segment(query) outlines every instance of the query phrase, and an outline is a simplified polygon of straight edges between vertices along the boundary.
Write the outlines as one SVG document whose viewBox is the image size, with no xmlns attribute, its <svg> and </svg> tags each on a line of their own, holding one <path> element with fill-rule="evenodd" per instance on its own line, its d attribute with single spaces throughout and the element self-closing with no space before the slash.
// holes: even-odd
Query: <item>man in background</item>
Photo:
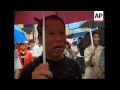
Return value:
<svg viewBox="0 0 120 90">
<path fill-rule="evenodd" d="M 30 41 L 29 39 L 29 44 L 31 47 L 31 51 L 34 58 L 38 58 L 37 57 L 42 55 L 43 48 L 41 44 L 40 48 L 35 42 L 32 38 Z"/>
<path fill-rule="evenodd" d="M 14 79 L 19 79 L 20 74 L 20 70 L 22 67 L 20 60 L 17 53 L 17 49 L 15 47 L 14 54 Z"/>
</svg>

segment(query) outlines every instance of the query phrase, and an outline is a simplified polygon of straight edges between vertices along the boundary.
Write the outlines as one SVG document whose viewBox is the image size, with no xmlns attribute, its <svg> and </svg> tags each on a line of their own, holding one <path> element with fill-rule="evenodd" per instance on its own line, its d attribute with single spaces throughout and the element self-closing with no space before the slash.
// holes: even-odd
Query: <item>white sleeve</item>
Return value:
<svg viewBox="0 0 120 90">
<path fill-rule="evenodd" d="M 14 70 L 21 69 L 22 67 L 19 57 L 17 57 L 14 62 Z"/>
<path fill-rule="evenodd" d="M 36 46 L 33 50 L 32 52 L 33 56 L 37 56 L 37 57 L 41 55 L 43 50 L 43 48 L 38 46 Z"/>
<path fill-rule="evenodd" d="M 84 56 L 85 64 L 90 58 L 90 52 L 89 48 L 86 48 L 84 52 Z"/>
<path fill-rule="evenodd" d="M 41 55 L 42 55 L 43 48 L 44 47 L 40 46 L 38 52 L 39 57 Z"/>
</svg>

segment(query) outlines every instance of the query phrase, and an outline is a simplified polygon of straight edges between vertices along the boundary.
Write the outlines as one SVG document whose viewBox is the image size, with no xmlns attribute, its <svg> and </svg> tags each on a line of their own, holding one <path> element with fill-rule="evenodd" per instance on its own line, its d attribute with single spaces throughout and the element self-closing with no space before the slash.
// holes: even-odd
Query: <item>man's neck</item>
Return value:
<svg viewBox="0 0 120 90">
<path fill-rule="evenodd" d="M 96 49 L 99 45 L 98 44 L 94 44 L 94 46 Z"/>
<path fill-rule="evenodd" d="M 33 44 L 33 46 L 31 47 L 33 47 L 37 44 Z"/>
<path fill-rule="evenodd" d="M 58 58 L 54 58 L 47 56 L 46 55 L 47 59 L 49 59 L 55 61 L 61 60 L 64 56 L 62 54 L 62 56 Z"/>
</svg>

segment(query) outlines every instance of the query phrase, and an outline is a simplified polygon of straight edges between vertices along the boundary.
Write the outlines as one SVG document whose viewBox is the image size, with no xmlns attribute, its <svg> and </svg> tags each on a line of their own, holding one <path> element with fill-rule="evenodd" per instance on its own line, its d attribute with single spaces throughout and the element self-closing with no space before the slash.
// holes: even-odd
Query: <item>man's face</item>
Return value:
<svg viewBox="0 0 120 90">
<path fill-rule="evenodd" d="M 94 44 L 99 45 L 100 37 L 97 33 L 93 35 L 93 40 Z"/>
<path fill-rule="evenodd" d="M 34 46 L 34 43 L 33 44 L 32 42 L 28 44 L 32 47 Z"/>
<path fill-rule="evenodd" d="M 66 44 L 66 39 L 65 28 L 63 24 L 60 20 L 56 19 L 58 20 L 47 19 L 49 20 L 46 20 L 45 25 L 45 30 L 46 36 L 45 34 L 46 38 L 45 36 L 46 40 L 46 53 L 47 57 L 53 58 L 56 59 L 61 57 L 64 51 Z"/>
</svg>

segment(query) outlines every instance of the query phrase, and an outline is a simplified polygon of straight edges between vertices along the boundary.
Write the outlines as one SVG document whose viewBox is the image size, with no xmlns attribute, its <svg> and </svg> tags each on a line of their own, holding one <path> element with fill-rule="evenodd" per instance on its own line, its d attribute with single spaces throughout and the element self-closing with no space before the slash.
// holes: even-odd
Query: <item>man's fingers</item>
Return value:
<svg viewBox="0 0 120 90">
<path fill-rule="evenodd" d="M 44 79 L 45 78 L 46 79 L 54 77 L 53 76 L 52 72 L 49 70 L 49 64 L 46 62 L 45 64 L 41 64 L 36 68 L 35 69 L 32 73 L 32 78 L 34 79 L 38 78 L 39 79 Z"/>
<path fill-rule="evenodd" d="M 41 64 L 36 68 L 34 69 L 42 69 L 49 70 L 49 65 L 47 61 L 44 65 L 43 63 Z"/>
<path fill-rule="evenodd" d="M 43 75 L 49 78 L 52 78 L 53 76 L 52 72 L 51 71 L 41 70 L 39 73 L 39 75 Z"/>
<path fill-rule="evenodd" d="M 33 75 L 32 73 L 32 79 L 50 79 L 46 76 L 42 75 Z"/>
</svg>

